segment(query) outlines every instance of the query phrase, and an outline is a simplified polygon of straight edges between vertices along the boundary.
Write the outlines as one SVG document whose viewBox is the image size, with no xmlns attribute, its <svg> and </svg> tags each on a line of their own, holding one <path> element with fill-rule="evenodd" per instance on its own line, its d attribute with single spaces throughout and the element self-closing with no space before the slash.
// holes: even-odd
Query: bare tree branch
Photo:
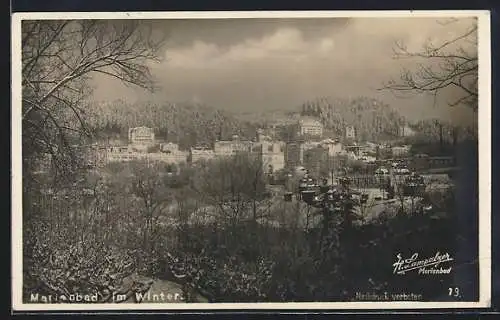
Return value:
<svg viewBox="0 0 500 320">
<path fill-rule="evenodd" d="M 448 103 L 451 106 L 466 105 L 475 111 L 477 107 L 478 87 L 477 88 L 478 68 L 477 43 L 477 22 L 474 22 L 470 27 L 459 35 L 434 46 L 431 42 L 424 43 L 421 51 L 410 51 L 403 42 L 397 41 L 393 49 L 395 59 L 411 59 L 418 62 L 414 68 L 402 70 L 398 80 L 391 79 L 378 90 L 389 90 L 395 93 L 400 92 L 429 93 L 433 95 L 435 102 L 437 99 L 437 95 L 445 90 L 456 88 L 464 93 L 458 99 L 450 96 Z M 445 26 L 454 23 L 459 20 L 453 19 L 439 24 Z"/>
<path fill-rule="evenodd" d="M 22 43 L 23 137 L 39 145 L 38 151 L 54 143 L 63 143 L 70 146 L 68 138 L 78 132 L 88 136 L 90 131 L 87 125 L 84 104 L 91 90 L 89 79 L 94 74 L 101 74 L 149 90 L 155 89 L 151 76 L 149 63 L 159 61 L 165 38 L 154 35 L 146 23 L 129 20 L 120 21 L 92 20 L 79 20 L 37 21 L 24 21 L 22 27 Z M 26 157 L 36 156 L 36 152 L 25 149 Z M 58 152 L 68 149 L 62 145 Z M 50 126 L 46 126 L 46 121 L 50 121 Z M 32 123 L 39 123 L 35 127 Z M 43 144 L 40 140 L 47 140 Z"/>
</svg>

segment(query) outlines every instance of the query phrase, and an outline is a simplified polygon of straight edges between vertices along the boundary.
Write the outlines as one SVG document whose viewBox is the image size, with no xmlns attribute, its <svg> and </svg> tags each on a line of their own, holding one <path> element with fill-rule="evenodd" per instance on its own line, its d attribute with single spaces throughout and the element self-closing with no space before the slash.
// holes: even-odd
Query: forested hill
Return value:
<svg viewBox="0 0 500 320">
<path fill-rule="evenodd" d="M 394 110 L 384 103 L 374 99 L 362 97 L 348 100 L 335 98 L 320 98 L 303 103 L 295 112 L 274 111 L 259 115 L 250 113 L 244 114 L 233 114 L 206 105 L 193 103 L 149 103 L 145 102 L 131 103 L 119 101 L 92 104 L 87 113 L 90 126 L 96 134 L 97 139 L 105 139 L 109 137 L 127 139 L 128 127 L 145 126 L 154 128 L 157 138 L 178 143 L 183 150 L 198 144 L 211 145 L 216 139 L 230 139 L 234 134 L 238 134 L 241 138 L 250 140 L 256 137 L 256 128 L 269 126 L 269 121 L 275 122 L 282 118 L 290 119 L 302 116 L 311 116 L 319 118 L 324 125 L 328 132 L 342 136 L 347 125 L 353 125 L 356 129 L 359 138 L 374 140 L 378 138 L 388 138 L 397 136 L 399 127 L 403 122 L 403 118 Z"/>
<path fill-rule="evenodd" d="M 368 139 L 387 138 L 398 135 L 399 126 L 404 124 L 404 118 L 395 110 L 388 105 L 376 99 L 366 97 L 362 97 L 351 99 L 343 99 L 328 97 L 319 98 L 303 103 L 300 110 L 300 114 L 304 116 L 311 116 L 319 118 L 325 126 L 326 129 L 330 130 L 339 135 L 343 135 L 344 129 L 347 125 L 355 126 L 358 137 L 362 139 Z"/>
<path fill-rule="evenodd" d="M 202 104 L 186 103 L 129 103 L 122 101 L 115 101 L 104 103 L 96 103 L 91 106 L 89 111 L 89 123 L 98 138 L 115 137 L 127 138 L 128 127 L 147 126 L 155 129 L 157 138 L 179 143 L 180 147 L 185 149 L 198 144 L 210 144 L 219 139 L 229 139 L 232 135 L 237 134 L 245 139 L 253 139 L 256 134 L 255 126 L 246 121 L 236 118 L 231 114 Z"/>
</svg>

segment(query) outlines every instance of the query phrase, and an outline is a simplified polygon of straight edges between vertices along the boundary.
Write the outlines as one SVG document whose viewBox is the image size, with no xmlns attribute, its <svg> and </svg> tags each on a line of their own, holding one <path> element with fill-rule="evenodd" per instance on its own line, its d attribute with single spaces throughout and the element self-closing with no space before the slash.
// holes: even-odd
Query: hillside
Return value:
<svg viewBox="0 0 500 320">
<path fill-rule="evenodd" d="M 378 100 L 366 97 L 362 97 L 350 99 L 342 99 L 331 97 L 323 97 L 307 101 L 301 105 L 293 112 L 277 110 L 269 110 L 264 112 L 256 113 L 248 112 L 235 115 L 238 119 L 266 127 L 273 125 L 282 126 L 294 123 L 302 116 L 309 116 L 318 118 L 324 124 L 327 134 L 339 136 L 343 136 L 345 132 L 345 127 L 351 125 L 355 127 L 358 137 L 371 140 L 384 139 L 392 139 L 399 135 L 399 126 L 405 123 L 405 119 L 395 110 L 388 105 Z"/>
<path fill-rule="evenodd" d="M 395 110 L 388 105 L 378 100 L 366 97 L 362 97 L 351 99 L 341 99 L 329 97 L 324 97 L 308 101 L 302 104 L 300 114 L 304 116 L 313 116 L 319 118 L 325 126 L 325 128 L 339 135 L 343 135 L 346 126 L 351 125 L 355 127 L 358 138 L 365 139 L 390 138 L 398 135 L 399 126 L 404 123 L 403 117 Z"/>
<path fill-rule="evenodd" d="M 348 100 L 332 98 L 320 98 L 303 103 L 295 112 L 288 112 L 277 110 L 270 110 L 266 112 L 256 113 L 250 112 L 234 114 L 201 104 L 191 103 L 129 103 L 122 101 L 117 101 L 102 103 L 95 103 L 89 107 L 87 115 L 90 126 L 96 134 L 97 139 L 116 138 L 127 139 L 128 128 L 138 126 L 146 126 L 154 128 L 158 139 L 170 141 L 178 143 L 182 149 L 186 149 L 197 144 L 203 144 L 210 145 L 218 139 L 230 139 L 232 135 L 239 134 L 242 138 L 252 140 L 256 135 L 256 129 L 260 127 L 267 127 L 273 124 L 280 126 L 295 122 L 301 116 L 311 116 L 319 118 L 325 126 L 326 131 L 334 135 L 343 136 L 346 126 L 351 125 L 355 127 L 359 138 L 372 140 L 392 138 L 397 136 L 399 127 L 403 122 L 403 118 L 394 110 L 387 105 L 374 99 L 362 97 Z"/>
<path fill-rule="evenodd" d="M 138 103 L 132 104 L 121 101 L 116 101 L 108 103 L 93 104 L 89 113 L 89 122 L 97 137 L 101 139 L 108 137 L 121 138 L 127 138 L 128 127 L 145 126 L 154 128 L 157 138 L 178 143 L 181 148 L 188 148 L 197 144 L 210 144 L 219 139 L 229 139 L 232 135 L 237 134 L 243 138 L 250 139 L 255 138 L 255 126 L 246 121 L 240 120 L 228 113 L 201 104 L 185 103 L 164 103 L 160 104 L 148 103 Z"/>
</svg>

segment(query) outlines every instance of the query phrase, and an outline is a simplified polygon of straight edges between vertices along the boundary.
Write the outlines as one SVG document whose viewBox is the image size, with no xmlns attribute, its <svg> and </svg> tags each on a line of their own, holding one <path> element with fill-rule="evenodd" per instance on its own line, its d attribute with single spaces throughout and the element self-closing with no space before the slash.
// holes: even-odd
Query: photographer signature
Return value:
<svg viewBox="0 0 500 320">
<path fill-rule="evenodd" d="M 405 275 L 408 271 L 419 269 L 419 273 L 427 273 L 429 267 L 437 268 L 443 263 L 455 260 L 447 253 L 441 254 L 438 250 L 435 255 L 431 257 L 423 259 L 419 259 L 419 254 L 415 253 L 409 258 L 404 259 L 401 254 L 402 253 L 397 254 L 397 261 L 393 265 L 394 269 L 392 273 L 397 274 Z M 448 269 L 442 269 L 443 272 L 431 272 L 435 274 L 440 273 L 449 273 L 450 268 Z M 430 269 L 438 271 L 441 269 Z"/>
</svg>

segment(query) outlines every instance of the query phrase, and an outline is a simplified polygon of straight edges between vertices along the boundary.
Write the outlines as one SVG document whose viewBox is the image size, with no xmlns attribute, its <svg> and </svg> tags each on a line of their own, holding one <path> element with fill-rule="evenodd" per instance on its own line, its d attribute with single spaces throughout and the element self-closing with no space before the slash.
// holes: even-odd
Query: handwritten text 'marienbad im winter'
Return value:
<svg viewBox="0 0 500 320">
<path fill-rule="evenodd" d="M 65 295 L 43 295 L 36 293 L 30 293 L 30 303 L 100 303 L 100 301 L 98 293 L 90 294 L 81 294 L 77 293 Z M 134 297 L 136 302 L 149 303 L 169 303 L 184 302 L 185 300 L 183 295 L 179 293 L 167 293 L 161 292 L 153 294 L 149 292 L 143 293 L 136 292 Z M 109 302 L 116 303 L 124 302 L 130 298 L 127 294 L 119 294 L 113 293 Z"/>
</svg>

